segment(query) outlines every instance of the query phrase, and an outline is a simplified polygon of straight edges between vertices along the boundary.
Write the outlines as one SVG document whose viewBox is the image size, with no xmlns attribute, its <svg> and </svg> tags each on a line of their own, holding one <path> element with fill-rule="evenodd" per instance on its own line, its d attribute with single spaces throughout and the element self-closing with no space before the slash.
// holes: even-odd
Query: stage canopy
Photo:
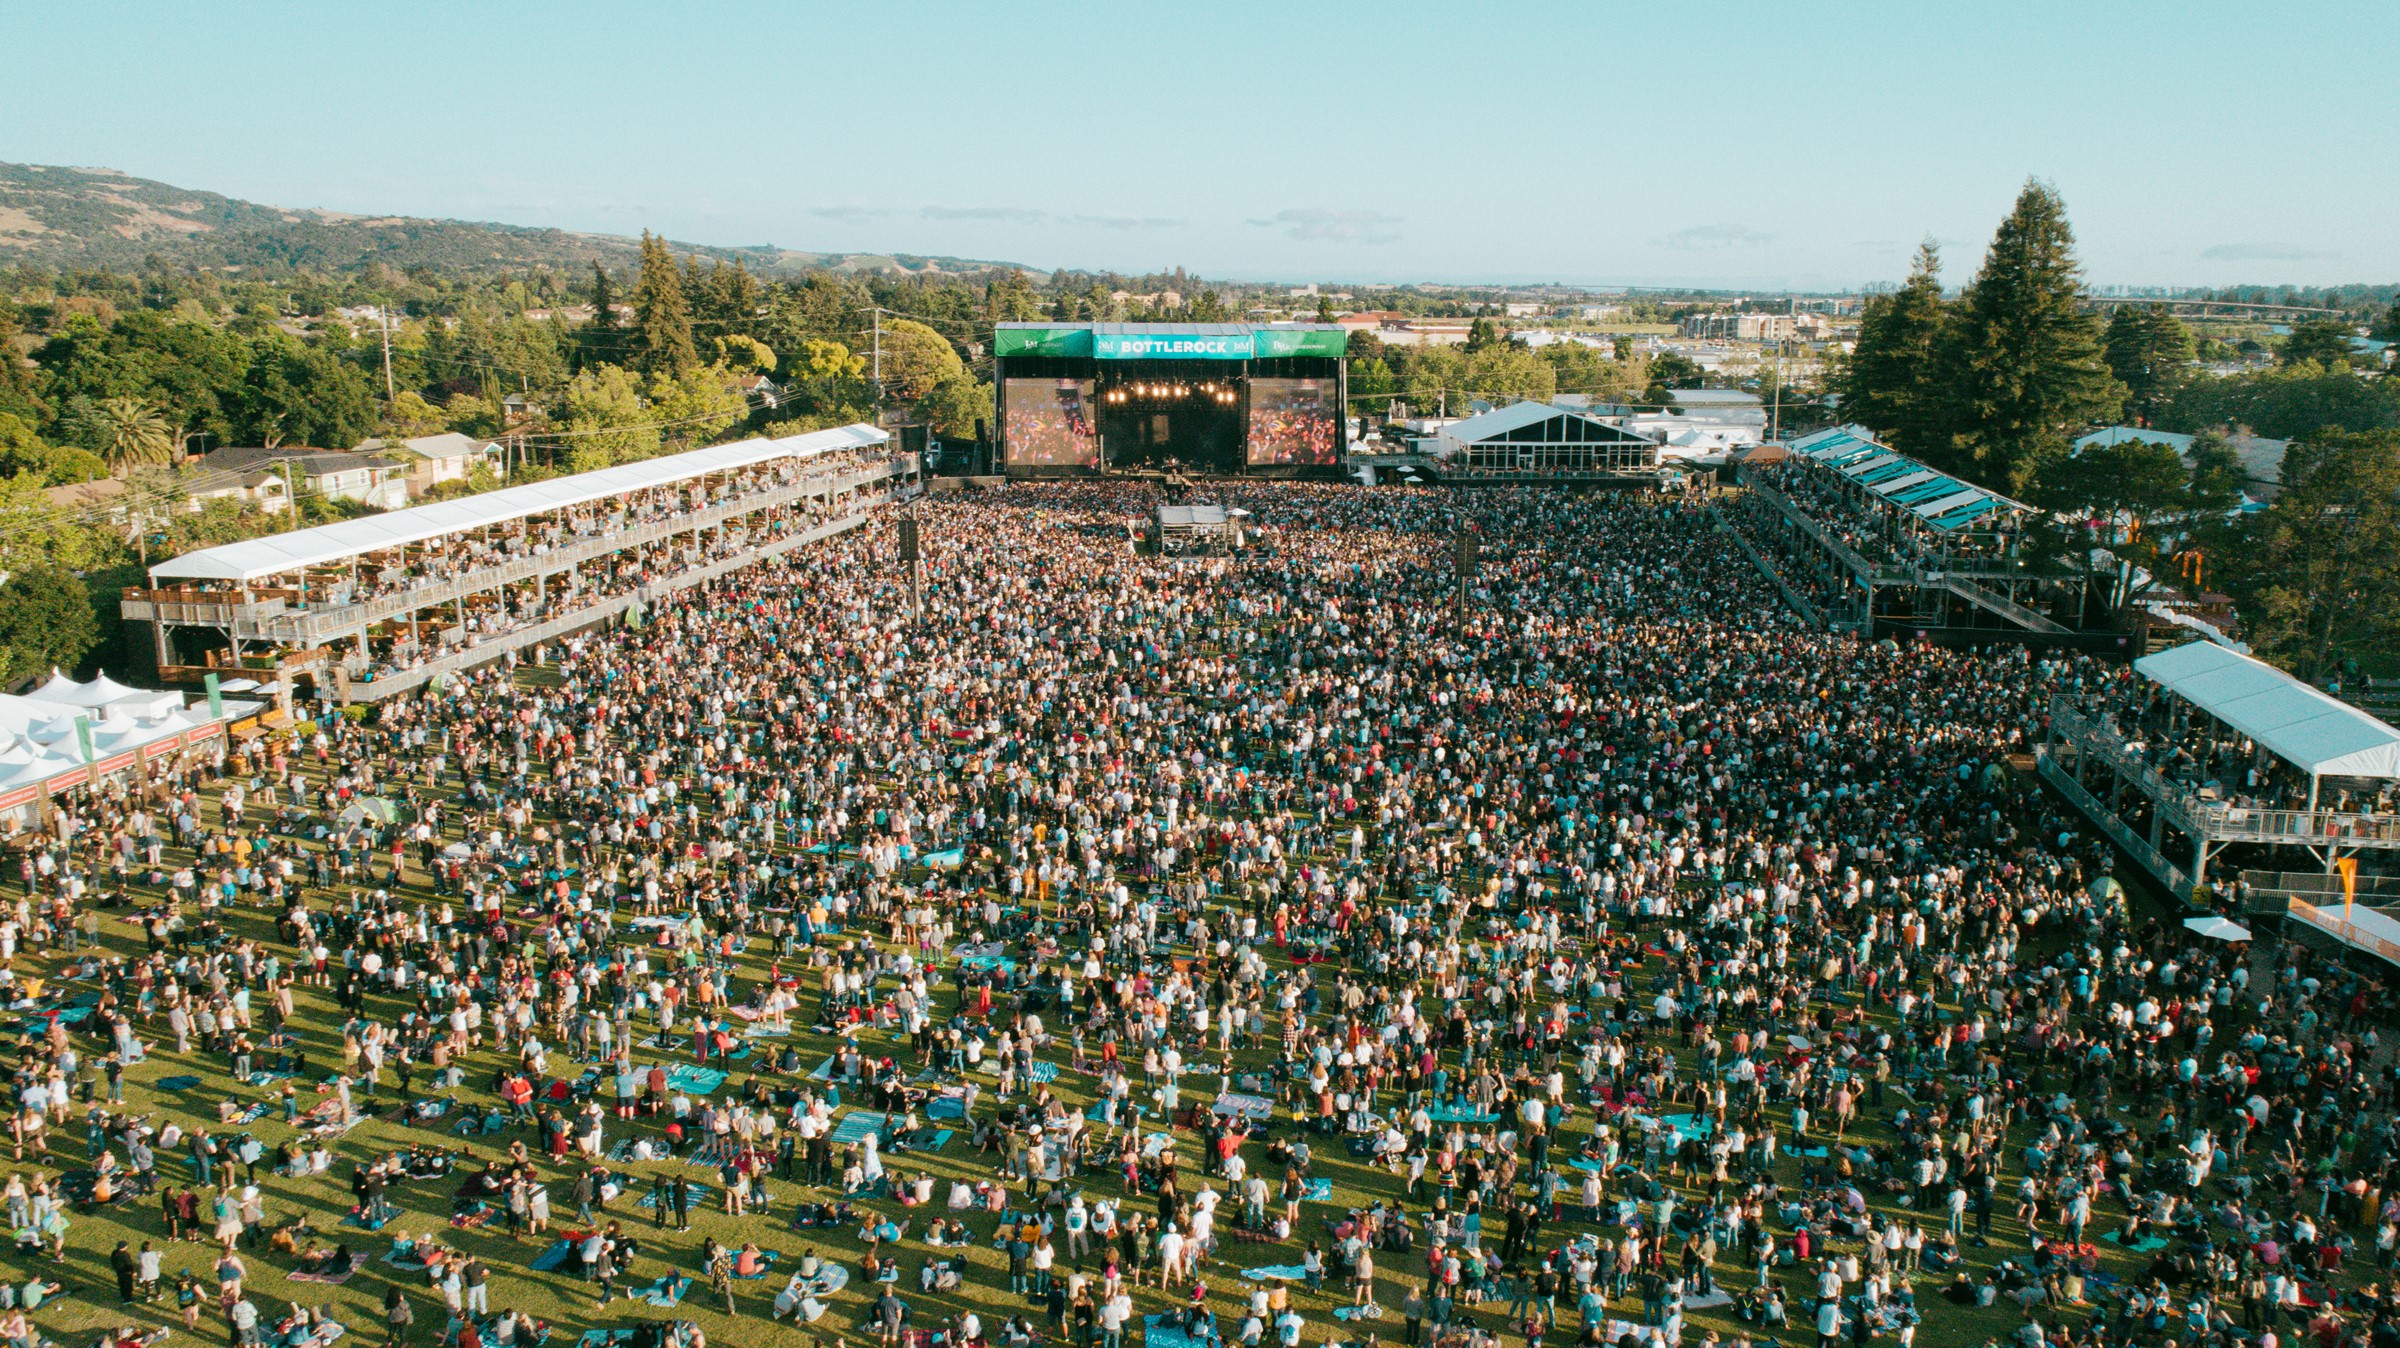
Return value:
<svg viewBox="0 0 2400 1348">
<path fill-rule="evenodd" d="M 2334 776 L 2400 779 L 2400 730 L 2256 659 L 2203 639 L 2137 659 L 2134 669 L 2313 777 Z"/>
</svg>

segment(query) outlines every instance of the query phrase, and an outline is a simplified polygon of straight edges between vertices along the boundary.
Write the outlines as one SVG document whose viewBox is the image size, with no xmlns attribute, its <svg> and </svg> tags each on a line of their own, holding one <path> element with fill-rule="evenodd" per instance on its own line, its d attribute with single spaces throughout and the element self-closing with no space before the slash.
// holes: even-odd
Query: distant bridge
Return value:
<svg viewBox="0 0 2400 1348">
<path fill-rule="evenodd" d="M 2107 312 L 2123 307 L 2161 306 L 2177 317 L 2204 319 L 2247 319 L 2265 321 L 2300 321 L 2316 317 L 2342 317 L 2344 310 L 2286 304 L 2255 303 L 2214 300 L 2086 296 L 2081 301 L 2087 307 Z"/>
</svg>

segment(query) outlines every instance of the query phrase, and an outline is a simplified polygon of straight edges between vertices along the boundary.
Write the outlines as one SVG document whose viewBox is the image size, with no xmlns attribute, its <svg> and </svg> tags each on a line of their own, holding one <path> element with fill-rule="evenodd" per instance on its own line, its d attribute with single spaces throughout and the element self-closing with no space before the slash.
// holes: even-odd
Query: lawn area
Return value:
<svg viewBox="0 0 2400 1348">
<path fill-rule="evenodd" d="M 451 1136 L 448 1119 L 421 1128 L 377 1117 L 337 1142 L 332 1174 L 288 1180 L 259 1167 L 271 1225 L 304 1213 L 328 1241 L 347 1239 L 370 1258 L 344 1286 L 290 1281 L 263 1249 L 247 1253 L 250 1293 L 270 1325 L 293 1303 L 326 1306 L 356 1334 L 382 1336 L 381 1298 L 395 1281 L 416 1300 L 415 1343 L 432 1343 L 444 1320 L 436 1292 L 380 1259 L 397 1233 L 430 1234 L 492 1265 L 491 1306 L 520 1309 L 549 1322 L 562 1346 L 586 1328 L 623 1325 L 644 1318 L 689 1318 L 715 1339 L 795 1330 L 761 1327 L 792 1260 L 809 1250 L 855 1268 L 862 1249 L 857 1228 L 789 1230 L 794 1202 L 835 1196 L 791 1181 L 772 1180 L 773 1210 L 737 1218 L 722 1213 L 714 1173 L 670 1161 L 634 1167 L 629 1192 L 606 1209 L 643 1242 L 642 1254 L 623 1281 L 635 1287 L 668 1270 L 697 1275 L 702 1238 L 780 1250 L 786 1263 L 765 1280 L 738 1282 L 740 1319 L 727 1316 L 697 1277 L 687 1303 L 674 1311 L 622 1300 L 598 1311 L 590 1287 L 569 1276 L 528 1268 L 549 1237 L 510 1238 L 499 1220 L 482 1229 L 456 1230 L 447 1222 L 456 1177 L 406 1183 L 390 1194 L 404 1214 L 379 1234 L 339 1225 L 350 1206 L 349 1166 L 415 1143 L 444 1144 L 481 1158 L 534 1135 L 524 1127 L 467 1141 Z M 990 1242 L 995 1213 L 950 1214 L 943 1206 L 904 1212 L 891 1200 L 869 1200 L 860 1209 L 916 1218 L 900 1249 L 903 1295 L 921 1327 L 932 1325 L 972 1305 L 993 1331 L 1008 1313 L 1039 1314 L 1006 1291 L 1005 1260 Z M 75 1214 L 63 1266 L 11 1254 L 11 1277 L 20 1282 L 34 1272 L 61 1279 L 76 1293 L 42 1307 L 33 1317 L 48 1334 L 70 1345 L 112 1325 L 176 1321 L 167 1302 L 128 1311 L 118 1307 L 108 1259 L 116 1240 L 164 1242 L 165 1226 L 154 1196 L 100 1212 Z M 1356 1161 L 1334 1140 L 1316 1146 L 1316 1174 L 1332 1180 L 1332 1202 L 1303 1204 L 1303 1222 L 1290 1248 L 1225 1242 L 1205 1275 L 1222 1326 L 1232 1334 L 1248 1287 L 1237 1276 L 1240 1267 L 1294 1261 L 1308 1237 L 1332 1242 L 1327 1226 L 1350 1208 L 1401 1195 L 1399 1178 Z M 175 1054 L 161 1018 L 149 1058 L 126 1073 L 126 1108 L 138 1113 L 217 1125 L 217 1102 L 266 1100 L 268 1091 L 232 1087 L 224 1060 Z M 2012 1306 L 1983 1310 L 1948 1305 L 1936 1292 L 1945 1275 L 1918 1275 L 1924 1344 L 1946 1348 L 2003 1336 L 2021 1322 Z M 920 1294 L 914 1280 L 929 1250 L 915 1236 L 934 1215 L 969 1217 L 981 1241 L 966 1251 L 974 1267 L 958 1295 Z M 303 987 L 295 1026 L 319 1081 L 340 1067 L 342 1012 L 327 991 Z M 634 1201 L 662 1171 L 711 1185 L 708 1201 L 695 1207 L 690 1232 L 658 1231 Z M 967 1127 L 952 1123 L 956 1133 L 943 1152 L 903 1154 L 887 1161 L 896 1175 L 930 1174 L 942 1182 L 992 1177 L 997 1158 L 974 1155 Z M 1402 1337 L 1396 1309 L 1423 1267 L 1421 1242 L 1416 1255 L 1379 1260 L 1383 1320 L 1368 1326 L 1392 1342 Z M 53 1155 L 12 1166 L 30 1177 L 86 1163 L 80 1101 L 73 1117 L 52 1130 Z M 2010 1218 L 2014 1173 L 2002 1182 L 1994 1245 L 1966 1251 L 1972 1269 L 2025 1250 L 2023 1229 Z M 854 1278 L 822 1321 L 802 1332 L 836 1341 L 864 1319 L 874 1291 Z M 1354 1337 L 1330 1312 L 1348 1301 L 1329 1285 L 1324 1296 L 1294 1290 L 1312 1344 Z M 488 1104 L 502 1056 L 489 1048 L 464 1060 L 467 1083 L 454 1094 L 464 1103 Z M 578 1170 L 573 1157 L 563 1164 L 539 1162 L 551 1189 L 555 1231 L 575 1225 L 570 1192 Z M 238 906 L 224 915 L 229 934 L 279 948 L 271 912 Z M 164 1247 L 168 1285 L 183 1268 L 208 1277 L 213 1247 L 190 1242 Z M 802 1028 L 816 1004 L 812 989 L 795 1021 L 794 1040 L 810 1065 L 832 1053 L 836 1042 Z M 1691 1314 L 1686 1334 L 1693 1343 L 1712 1330 L 1730 1339 L 1746 1327 L 1723 1308 Z M 1806 1280 L 1800 1270 L 1782 1272 L 1795 1325 L 1777 1333 L 1786 1343 L 1804 1340 L 1814 1327 L 1801 1323 Z M 114 954 L 135 956 L 143 949 L 138 928 L 109 915 L 101 938 Z M 764 976 L 769 955 L 762 940 L 737 962 L 736 1003 Z M 1053 1090 L 1079 1109 L 1093 1100 L 1094 1079 L 1063 1067 Z M 1563 1159 L 1589 1133 L 1595 1120 L 1579 1109 L 1556 1146 Z M 277 1113 L 247 1129 L 270 1150 L 291 1134 Z M 909 1056 L 904 1036 L 869 1032 L 861 1038 L 869 1052 Z M 369 1015 L 391 1023 L 412 1007 L 394 996 L 369 996 Z M 46 952 L 18 957 L 18 975 L 50 973 L 67 958 Z M 1114 1169 L 1101 1167 L 1084 1181 L 1095 1198 L 1121 1195 Z M 1735 1265 L 1729 1248 L 1715 1271 L 1729 1285 L 1754 1286 L 1755 1271 Z M 160 1151 L 161 1177 L 180 1184 L 190 1172 L 185 1154 Z M 1628 987 L 1633 1004 L 1642 1006 L 1663 961 L 1654 960 Z M 1564 1220 L 1543 1226 L 1545 1249 L 1591 1227 Z M 610 1118 L 608 1140 L 656 1130 L 656 1122 Z M 2105 1267 L 2122 1277 L 2137 1271 L 2134 1256 L 2104 1244 Z M 1498 1330 L 1504 1306 L 1489 1302 L 1460 1314 Z M 1186 1187 L 1200 1184 L 1197 1139 L 1184 1137 Z M 1152 1288 L 1135 1294 L 1144 1314 L 1181 1302 Z M 1564 1298 L 1555 1343 L 1580 1330 L 1569 1298 Z M 1205 1099 L 1214 1072 L 1186 1076 L 1186 1099 Z M 1851 1130 L 1872 1140 L 1889 1139 L 1886 1121 L 1874 1118 Z M 1265 1050 L 1237 1055 L 1238 1070 L 1263 1070 L 1271 1055 Z M 201 1086 L 178 1092 L 158 1084 L 177 1075 L 199 1075 Z M 389 1072 L 381 1096 L 358 1096 L 361 1107 L 392 1107 Z M 2094 1214 L 2093 1233 L 2110 1229 L 2116 1209 L 2112 1203 Z M 203 1334 L 224 1335 L 224 1319 L 212 1313 L 202 1321 Z M 406 893 L 431 901 L 412 864 Z M 1614 1302 L 1612 1314 L 1635 1319 L 1639 1300 Z M 551 1070 L 570 1078 L 578 1073 L 557 1050 Z M 1795 1183 L 1802 1162 L 1786 1157 L 1780 1178 Z M 324 909 L 336 896 L 315 892 L 310 906 Z M 691 1059 L 688 1049 L 664 1055 L 670 1064 Z M 992 1108 L 990 1076 L 978 1113 Z M 852 932 L 830 938 L 834 945 L 864 938 Z M 247 825 L 260 827 L 265 812 L 253 808 Z M 636 1063 L 660 1060 L 657 1050 L 643 1050 Z M 1267 1165 L 1252 1145 L 1253 1169 Z M 1891 1195 L 1871 1195 L 1888 1212 Z M 87 1035 L 78 1049 L 100 1051 Z M 945 1012 L 953 992 L 940 990 Z"/>
</svg>

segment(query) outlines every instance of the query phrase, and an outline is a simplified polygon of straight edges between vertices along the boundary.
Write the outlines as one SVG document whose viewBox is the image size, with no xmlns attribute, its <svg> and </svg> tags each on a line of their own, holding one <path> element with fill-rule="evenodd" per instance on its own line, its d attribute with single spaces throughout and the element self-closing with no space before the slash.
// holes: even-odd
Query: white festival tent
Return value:
<svg viewBox="0 0 2400 1348">
<path fill-rule="evenodd" d="M 2253 935 L 2246 927 L 2222 916 L 2208 915 L 2185 918 L 2183 926 L 2203 938 L 2234 942 L 2250 941 Z"/>
<path fill-rule="evenodd" d="M 2135 670 L 2315 779 L 2330 777 L 2400 779 L 2400 730 L 2257 659 L 2209 641 L 2195 641 L 2135 660 Z"/>
<path fill-rule="evenodd" d="M 209 740 L 223 733 L 223 723 L 210 717 L 205 706 L 186 707 L 182 694 L 132 688 L 104 676 L 83 684 L 54 671 L 52 678 L 22 694 L 0 694 L 0 811 L 24 808 L 37 799 L 43 786 L 61 789 L 90 781 L 94 768 L 111 773 Z M 263 702 L 224 700 L 224 718 L 229 721 L 261 709 Z"/>
</svg>

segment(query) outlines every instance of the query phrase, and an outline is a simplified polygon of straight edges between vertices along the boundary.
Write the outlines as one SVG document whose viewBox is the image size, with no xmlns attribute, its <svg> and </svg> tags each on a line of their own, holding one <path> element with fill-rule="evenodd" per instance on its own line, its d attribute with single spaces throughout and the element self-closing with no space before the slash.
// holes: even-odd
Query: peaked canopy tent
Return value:
<svg viewBox="0 0 2400 1348">
<path fill-rule="evenodd" d="M 1659 442 L 1581 410 L 1528 400 L 1482 413 L 1445 428 L 1435 439 L 1434 450 L 1459 466 L 1478 471 L 1648 473 L 1658 469 Z"/>
<path fill-rule="evenodd" d="M 2135 670 L 2311 777 L 2311 808 L 2319 782 L 2326 776 L 2400 780 L 2400 730 L 2259 660 L 2210 641 L 2196 641 L 2137 659 Z"/>
<path fill-rule="evenodd" d="M 717 472 L 733 471 L 782 458 L 806 459 L 841 450 L 877 446 L 889 441 L 888 433 L 862 424 L 781 438 L 745 440 L 366 517 L 194 551 L 151 568 L 155 579 L 209 580 L 247 584 L 257 580 L 594 501 L 607 500 Z"/>
</svg>

